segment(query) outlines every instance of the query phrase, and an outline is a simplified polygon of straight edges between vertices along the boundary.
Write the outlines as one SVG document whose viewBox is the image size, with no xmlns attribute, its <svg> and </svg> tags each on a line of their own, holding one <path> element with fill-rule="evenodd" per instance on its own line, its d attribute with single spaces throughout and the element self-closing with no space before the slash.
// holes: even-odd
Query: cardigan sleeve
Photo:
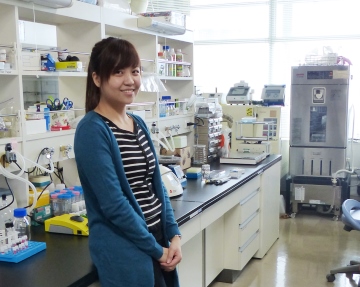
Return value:
<svg viewBox="0 0 360 287">
<path fill-rule="evenodd" d="M 120 181 L 116 170 L 116 166 L 114 154 L 115 147 L 110 130 L 104 122 L 94 120 L 83 120 L 79 125 L 76 131 L 74 146 L 75 154 L 80 180 L 85 192 L 89 194 L 88 198 L 92 199 L 85 203 L 90 205 L 88 211 L 94 211 L 92 221 L 102 224 L 111 224 L 117 228 L 121 233 L 131 241 L 141 250 L 155 259 L 159 259 L 163 253 L 162 247 L 158 244 L 153 236 L 148 231 L 145 221 L 141 215 L 134 210 L 121 187 Z"/>
</svg>

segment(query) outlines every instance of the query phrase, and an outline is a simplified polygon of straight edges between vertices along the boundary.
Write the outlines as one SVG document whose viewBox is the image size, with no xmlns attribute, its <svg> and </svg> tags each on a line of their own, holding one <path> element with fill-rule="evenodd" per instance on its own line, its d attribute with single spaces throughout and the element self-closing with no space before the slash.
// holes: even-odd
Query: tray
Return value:
<svg viewBox="0 0 360 287">
<path fill-rule="evenodd" d="M 0 261 L 2 261 L 16 263 L 20 262 L 30 257 L 35 254 L 39 253 L 41 251 L 46 249 L 46 243 L 44 242 L 29 241 L 29 244 L 27 249 L 19 251 L 17 254 L 8 253 L 6 254 L 0 254 Z"/>
</svg>

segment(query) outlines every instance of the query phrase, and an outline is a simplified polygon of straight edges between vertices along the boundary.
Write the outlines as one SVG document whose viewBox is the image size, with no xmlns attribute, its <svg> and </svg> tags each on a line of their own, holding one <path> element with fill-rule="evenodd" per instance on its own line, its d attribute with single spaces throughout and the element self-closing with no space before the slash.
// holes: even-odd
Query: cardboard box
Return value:
<svg viewBox="0 0 360 287">
<path fill-rule="evenodd" d="M 175 148 L 174 152 L 172 152 L 163 148 L 160 150 L 160 154 L 163 155 L 173 155 L 181 157 L 180 167 L 184 170 L 190 167 L 191 165 L 191 151 L 189 146 L 182 148 Z"/>
</svg>

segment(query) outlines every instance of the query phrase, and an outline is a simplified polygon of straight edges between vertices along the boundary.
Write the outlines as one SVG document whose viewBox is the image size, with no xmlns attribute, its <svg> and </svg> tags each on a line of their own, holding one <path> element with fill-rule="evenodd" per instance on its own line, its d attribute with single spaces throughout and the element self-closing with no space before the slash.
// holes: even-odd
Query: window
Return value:
<svg viewBox="0 0 360 287">
<path fill-rule="evenodd" d="M 195 84 L 203 92 L 212 92 L 216 89 L 220 92 L 227 93 L 232 85 L 243 79 L 254 91 L 253 99 L 260 99 L 262 89 L 265 84 L 286 84 L 286 107 L 283 112 L 282 129 L 281 137 L 289 137 L 289 111 L 291 84 L 291 67 L 304 63 L 305 55 L 320 55 L 330 47 L 332 51 L 351 60 L 351 73 L 356 80 L 360 73 L 360 29 L 360 20 L 357 0 L 231 0 L 227 2 L 220 0 L 153 0 L 153 6 L 160 7 L 166 10 L 179 11 L 190 16 L 194 32 L 195 45 L 194 50 L 194 72 Z M 360 81 L 352 80 L 350 87 L 349 106 L 354 105 L 356 114 L 356 105 L 360 107 Z M 354 138 L 360 138 L 360 116 L 355 123 Z"/>
<path fill-rule="evenodd" d="M 242 80 L 248 82 L 249 86 L 254 89 L 253 99 L 260 99 L 262 89 L 265 84 L 286 84 L 286 107 L 283 112 L 282 128 L 281 137 L 289 137 L 289 111 L 291 84 L 291 67 L 304 63 L 305 55 L 316 54 L 321 55 L 326 47 L 331 47 L 332 51 L 351 60 L 352 64 L 351 75 L 359 75 L 360 51 L 360 36 L 358 10 L 358 0 L 291 0 L 249 1 L 233 0 L 231 4 L 218 0 L 207 1 L 197 0 L 191 0 L 190 13 L 195 29 L 194 74 L 196 86 L 201 87 L 201 92 L 213 92 L 217 88 L 218 92 L 227 93 L 232 85 Z M 360 84 L 353 80 L 350 87 L 349 107 L 354 104 L 360 103 Z M 360 119 L 357 119 L 354 137 L 360 139 Z"/>
</svg>

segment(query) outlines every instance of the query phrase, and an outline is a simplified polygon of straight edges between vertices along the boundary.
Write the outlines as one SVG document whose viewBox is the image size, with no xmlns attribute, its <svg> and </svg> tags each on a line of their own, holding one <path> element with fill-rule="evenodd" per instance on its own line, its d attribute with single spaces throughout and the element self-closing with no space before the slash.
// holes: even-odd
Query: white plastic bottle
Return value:
<svg viewBox="0 0 360 287">
<path fill-rule="evenodd" d="M 158 54 L 158 70 L 157 68 L 158 75 L 163 76 L 167 75 L 166 74 L 166 63 L 164 63 L 164 56 L 162 51 L 159 51 Z"/>
<path fill-rule="evenodd" d="M 183 65 L 181 64 L 176 64 L 176 76 L 178 77 L 182 77 L 183 75 Z M 183 59 L 183 55 L 181 49 L 177 49 L 176 52 L 176 60 L 177 62 L 181 62 L 185 61 Z"/>
<path fill-rule="evenodd" d="M 172 62 L 175 62 L 176 60 L 176 53 L 174 48 L 171 48 L 170 51 L 170 57 Z M 176 77 L 176 64 L 173 64 L 171 68 L 171 70 L 170 75 L 174 77 Z"/>
<path fill-rule="evenodd" d="M 164 58 L 169 62 L 165 65 L 167 66 L 166 71 L 166 76 L 172 76 L 172 72 L 174 69 L 174 64 L 170 62 L 172 61 L 170 51 L 170 46 L 163 46 L 163 50 Z"/>
</svg>

